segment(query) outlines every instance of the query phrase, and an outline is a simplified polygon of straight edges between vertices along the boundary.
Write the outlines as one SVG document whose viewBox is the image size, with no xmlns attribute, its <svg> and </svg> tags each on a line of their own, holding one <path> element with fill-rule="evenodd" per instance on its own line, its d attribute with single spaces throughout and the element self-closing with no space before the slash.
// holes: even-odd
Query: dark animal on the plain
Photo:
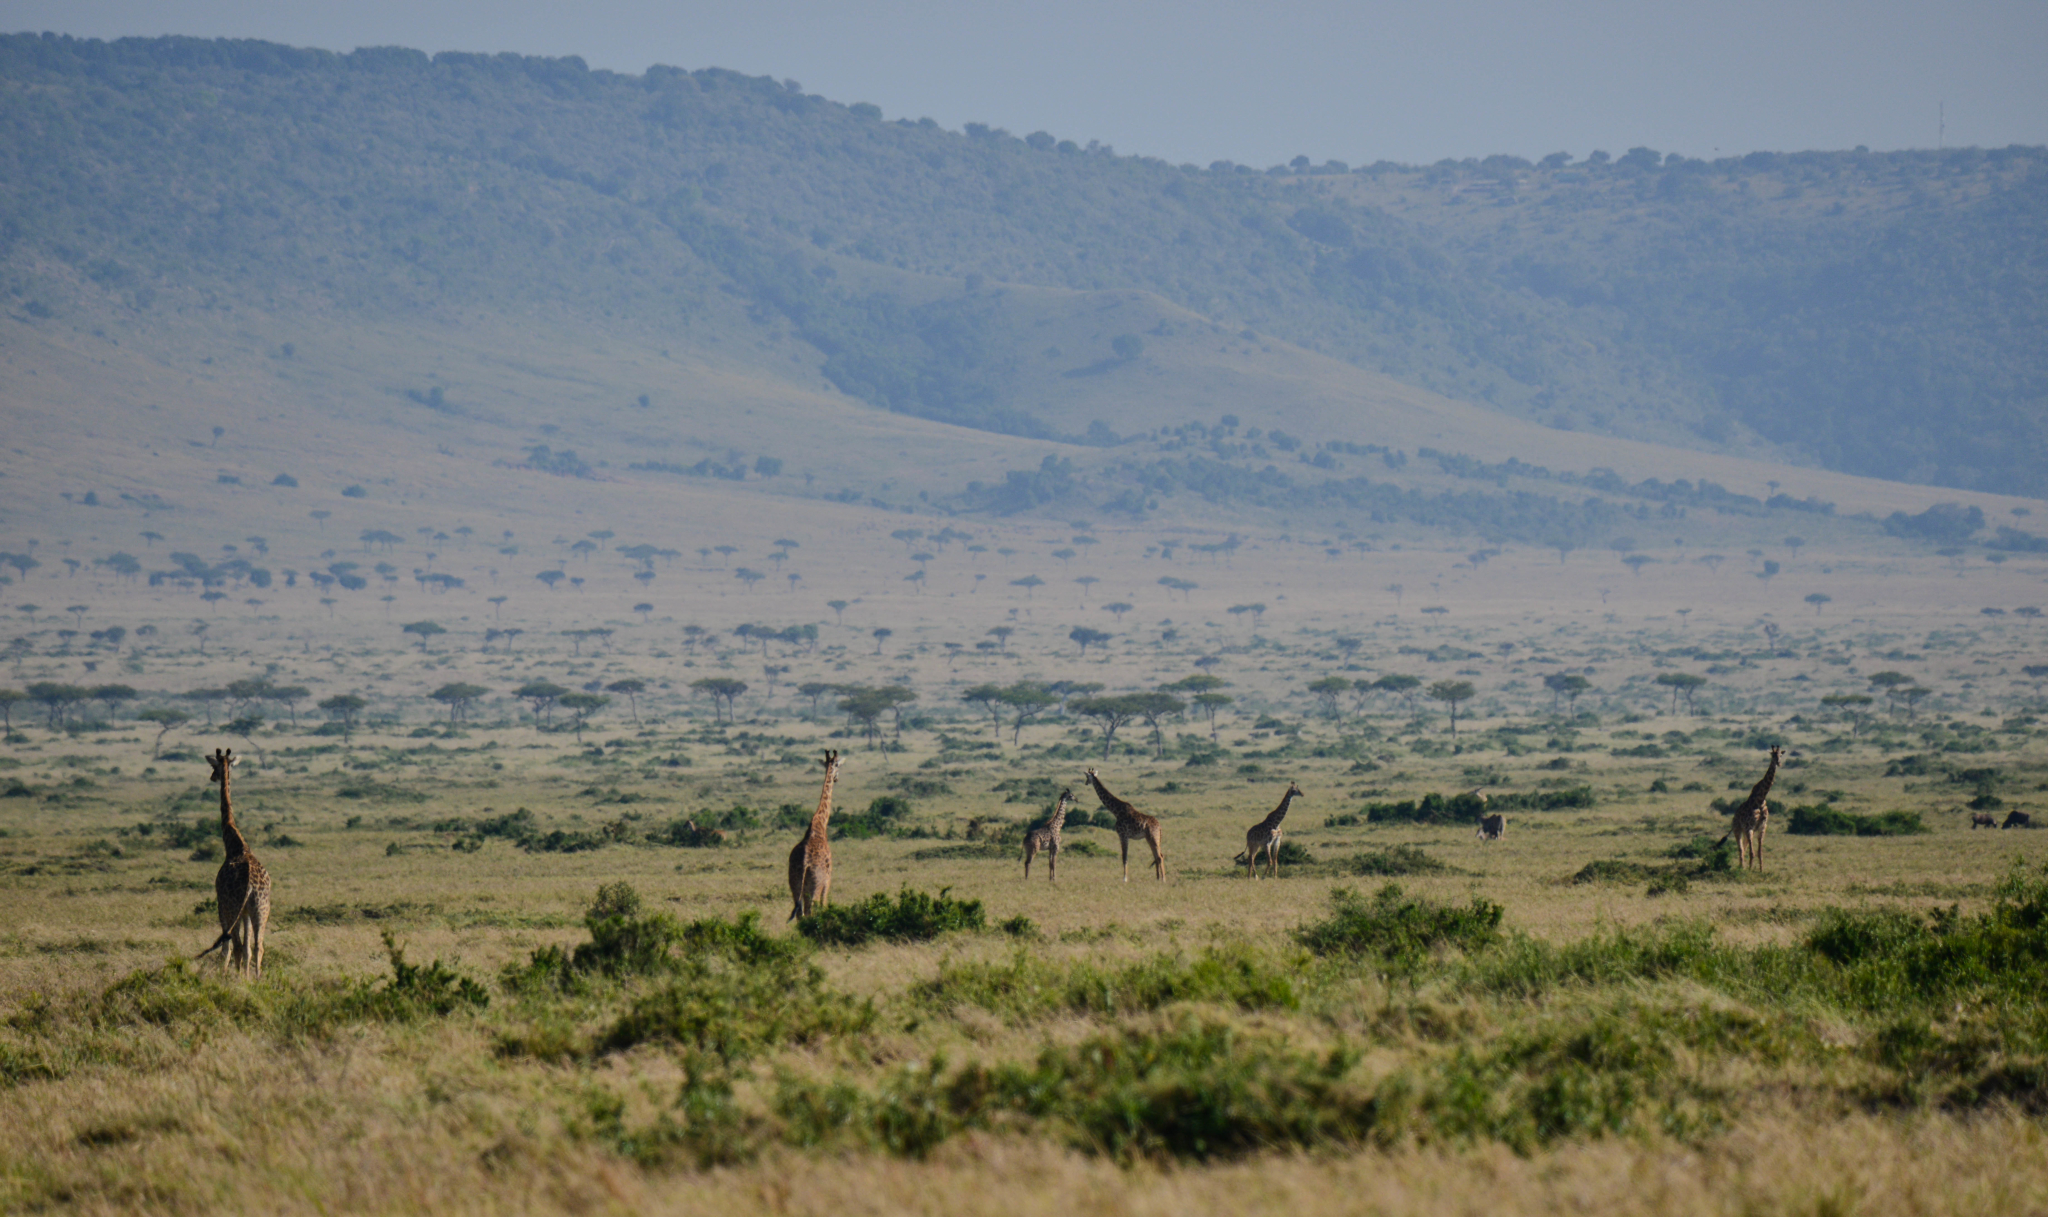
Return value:
<svg viewBox="0 0 2048 1217">
<path fill-rule="evenodd" d="M 1482 840 L 1499 840 L 1504 838 L 1506 821 L 1504 813 L 1495 812 L 1482 817 L 1479 822 L 1477 836 Z"/>
<path fill-rule="evenodd" d="M 1971 825 L 1973 831 L 1978 828 L 1995 828 L 1998 824 L 1996 817 L 1986 811 L 1972 814 Z"/>
<path fill-rule="evenodd" d="M 2019 811 L 2011 811 L 2000 826 L 2002 829 L 2019 828 L 2032 828 L 2030 813 Z"/>
</svg>

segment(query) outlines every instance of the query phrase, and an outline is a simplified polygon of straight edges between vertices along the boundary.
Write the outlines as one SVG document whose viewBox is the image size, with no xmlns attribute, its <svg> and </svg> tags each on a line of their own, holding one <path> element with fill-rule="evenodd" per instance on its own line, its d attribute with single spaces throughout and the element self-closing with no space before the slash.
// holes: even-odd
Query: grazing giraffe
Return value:
<svg viewBox="0 0 2048 1217">
<path fill-rule="evenodd" d="M 1767 770 L 1743 804 L 1734 811 L 1729 834 L 1723 836 L 1722 843 L 1732 835 L 1738 844 L 1738 867 L 1752 862 L 1761 874 L 1763 867 L 1763 849 L 1769 814 L 1767 796 L 1775 780 L 1783 755 L 1782 747 L 1773 746 Z"/>
<path fill-rule="evenodd" d="M 1070 788 L 1061 791 L 1050 819 L 1046 824 L 1027 832 L 1024 843 L 1024 873 L 1027 880 L 1030 866 L 1036 854 L 1044 850 L 1048 856 L 1048 881 L 1056 882 L 1057 857 L 1061 846 L 1063 823 L 1075 799 Z"/>
<path fill-rule="evenodd" d="M 225 859 L 216 876 L 216 893 L 221 935 L 199 958 L 226 947 L 225 966 L 260 977 L 265 935 L 271 904 L 271 880 L 265 868 L 248 849 L 247 843 L 233 820 L 230 790 L 231 771 L 236 761 L 231 750 L 218 749 L 208 760 L 211 770 L 210 781 L 221 785 L 221 827 Z"/>
<path fill-rule="evenodd" d="M 832 875 L 832 859 L 827 832 L 833 789 L 840 766 L 839 752 L 827 750 L 822 761 L 825 773 L 820 800 L 805 834 L 789 855 L 788 874 L 793 907 L 789 920 L 811 915 L 815 908 L 827 905 Z"/>
<path fill-rule="evenodd" d="M 1256 879 L 1256 864 L 1260 851 L 1264 849 L 1270 864 L 1272 876 L 1277 878 L 1279 865 L 1277 855 L 1283 834 L 1281 824 L 1287 814 L 1291 801 L 1298 797 L 1305 797 L 1298 784 L 1291 782 L 1274 811 L 1247 831 L 1247 844 L 1244 856 L 1249 878 Z"/>
<path fill-rule="evenodd" d="M 1124 881 L 1128 883 L 1128 854 L 1130 841 L 1141 838 L 1147 841 L 1153 854 L 1156 878 L 1163 881 L 1163 841 L 1159 821 L 1154 817 L 1140 812 L 1131 804 L 1115 796 L 1104 787 L 1093 768 L 1085 769 L 1085 776 L 1097 795 L 1101 805 L 1115 817 L 1123 865 Z"/>
</svg>

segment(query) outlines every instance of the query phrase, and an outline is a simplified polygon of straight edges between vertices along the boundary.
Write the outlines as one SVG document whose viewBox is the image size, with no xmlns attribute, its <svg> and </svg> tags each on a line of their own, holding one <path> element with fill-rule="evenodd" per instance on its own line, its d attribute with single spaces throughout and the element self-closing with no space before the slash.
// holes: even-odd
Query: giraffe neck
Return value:
<svg viewBox="0 0 2048 1217">
<path fill-rule="evenodd" d="M 1107 790 L 1098 777 L 1091 773 L 1087 776 L 1099 799 L 1119 821 L 1127 821 L 1131 819 L 1134 808 Z"/>
<path fill-rule="evenodd" d="M 1049 826 L 1053 833 L 1057 834 L 1062 830 L 1064 822 L 1071 805 L 1071 800 L 1063 796 L 1056 804 Z"/>
<path fill-rule="evenodd" d="M 1753 789 L 1748 801 L 1753 810 L 1766 807 L 1767 796 L 1773 785 L 1779 766 L 1779 759 L 1774 754 L 1764 775 Z"/>
<path fill-rule="evenodd" d="M 814 839 L 821 840 L 825 839 L 832 806 L 831 800 L 838 767 L 834 764 L 827 767 L 819 804 L 811 820 L 809 834 Z"/>
<path fill-rule="evenodd" d="M 1290 788 L 1283 796 L 1279 804 L 1265 820 L 1265 827 L 1276 827 L 1284 820 L 1292 800 L 1296 795 L 1296 791 Z"/>
<path fill-rule="evenodd" d="M 234 822 L 231 804 L 228 774 L 223 772 L 221 783 L 222 788 L 220 804 L 222 838 L 226 858 L 231 859 L 246 855 L 248 851 L 245 839 Z"/>
</svg>

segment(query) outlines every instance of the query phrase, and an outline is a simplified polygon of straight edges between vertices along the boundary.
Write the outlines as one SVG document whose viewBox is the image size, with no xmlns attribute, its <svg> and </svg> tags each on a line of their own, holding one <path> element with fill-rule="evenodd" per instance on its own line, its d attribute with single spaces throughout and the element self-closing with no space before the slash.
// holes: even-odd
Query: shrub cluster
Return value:
<svg viewBox="0 0 2048 1217">
<path fill-rule="evenodd" d="M 923 941 L 953 930 L 979 931 L 986 928 L 984 908 L 980 900 L 959 900 L 949 896 L 950 888 L 944 888 L 935 896 L 905 886 L 894 900 L 880 892 L 856 904 L 829 906 L 797 921 L 798 934 L 824 945 L 858 946 L 877 939 L 896 941 Z"/>
</svg>

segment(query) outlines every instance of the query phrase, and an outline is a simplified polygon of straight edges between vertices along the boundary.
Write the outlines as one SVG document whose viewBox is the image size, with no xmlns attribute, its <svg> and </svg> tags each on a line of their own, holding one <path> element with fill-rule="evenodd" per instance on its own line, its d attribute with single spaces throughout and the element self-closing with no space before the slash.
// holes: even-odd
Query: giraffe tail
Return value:
<svg viewBox="0 0 2048 1217">
<path fill-rule="evenodd" d="M 251 901 L 255 893 L 253 887 L 247 892 L 234 920 L 221 933 L 212 945 L 194 957 L 195 962 L 213 954 L 229 944 L 235 932 L 241 928 L 247 918 Z"/>
</svg>

